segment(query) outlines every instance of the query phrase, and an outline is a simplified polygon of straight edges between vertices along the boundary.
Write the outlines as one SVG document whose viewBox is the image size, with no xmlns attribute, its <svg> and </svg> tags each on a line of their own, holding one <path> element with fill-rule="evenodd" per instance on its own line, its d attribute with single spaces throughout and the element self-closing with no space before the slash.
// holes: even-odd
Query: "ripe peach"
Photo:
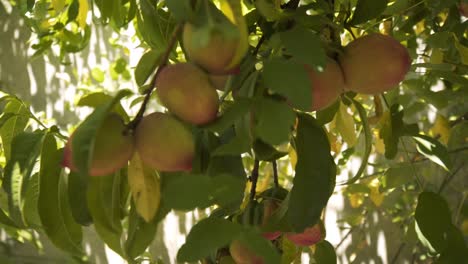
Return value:
<svg viewBox="0 0 468 264">
<path fill-rule="evenodd" d="M 404 79 L 406 74 L 410 70 L 411 60 L 407 49 L 395 39 L 389 36 L 380 34 L 370 34 L 355 40 L 345 47 L 344 52 L 339 59 L 340 65 L 343 70 L 346 88 L 352 91 L 365 94 L 377 94 L 388 90 L 394 87 Z"/>
<path fill-rule="evenodd" d="M 201 69 L 190 63 L 179 63 L 166 66 L 161 71 L 156 81 L 157 93 L 162 104 L 167 107 L 169 111 L 181 119 L 190 123 L 198 125 L 206 124 L 212 121 L 216 118 L 219 106 L 218 95 L 207 75 Z"/>
<path fill-rule="evenodd" d="M 305 65 L 307 71 L 310 79 L 312 83 L 312 104 L 311 111 L 321 110 L 329 106 L 334 103 L 339 96 L 344 90 L 345 85 L 344 82 L 343 74 L 337 62 L 331 59 L 329 59 L 327 64 L 322 72 L 315 71 L 311 66 Z"/>
<path fill-rule="evenodd" d="M 459 11 L 462 16 L 467 17 L 468 17 L 468 2 L 460 2 L 458 6 Z"/>
<path fill-rule="evenodd" d="M 206 35 L 205 29 L 196 27 L 189 23 L 185 23 L 183 31 L 183 45 L 188 59 L 199 65 L 208 72 L 215 74 L 221 74 L 230 73 L 235 67 L 230 67 L 233 63 L 237 65 L 240 61 L 240 58 L 238 62 L 232 62 L 235 58 L 236 52 L 240 44 L 240 39 L 238 35 L 229 35 L 219 29 L 212 29 L 210 37 L 206 38 L 205 33 Z"/>
<path fill-rule="evenodd" d="M 287 239 L 294 243 L 295 244 L 301 246 L 310 246 L 315 244 L 322 240 L 324 236 L 321 225 L 320 224 L 316 224 L 316 225 L 307 228 L 301 233 L 288 233 L 285 235 Z"/>
<path fill-rule="evenodd" d="M 232 257 L 235 261 L 238 264 L 263 264 L 265 263 L 262 257 L 259 256 L 249 248 L 242 244 L 242 242 L 238 240 L 234 240 L 230 245 L 229 250 Z"/>
<path fill-rule="evenodd" d="M 262 226 L 265 226 L 268 222 L 269 220 L 275 212 L 279 207 L 279 202 L 273 199 L 265 199 L 263 202 L 263 213 Z M 263 237 L 269 240 L 274 240 L 278 238 L 282 233 L 283 232 L 277 231 L 274 231 L 270 232 L 266 232 L 262 233 Z"/>
<path fill-rule="evenodd" d="M 132 134 L 125 132 L 126 128 L 122 119 L 118 114 L 112 113 L 106 117 L 101 126 L 97 131 L 94 141 L 94 146 L 88 174 L 91 176 L 101 176 L 113 173 L 126 165 L 134 152 L 134 144 Z M 64 157 L 62 163 L 64 167 L 69 167 L 73 172 L 78 170 L 73 162 L 72 149 L 73 135 L 71 135 L 66 145 L 64 151 Z"/>
<path fill-rule="evenodd" d="M 191 131 L 175 118 L 167 114 L 156 112 L 144 117 L 138 125 L 135 132 L 135 140 L 136 148 L 142 160 L 147 166 L 160 171 L 187 171 L 191 170 L 195 149 L 195 143 Z"/>
</svg>

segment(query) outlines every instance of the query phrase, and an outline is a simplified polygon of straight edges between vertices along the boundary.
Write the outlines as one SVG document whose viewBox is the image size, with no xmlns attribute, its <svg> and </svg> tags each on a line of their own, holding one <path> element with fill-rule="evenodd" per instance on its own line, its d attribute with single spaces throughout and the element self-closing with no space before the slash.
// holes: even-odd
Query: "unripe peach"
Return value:
<svg viewBox="0 0 468 264">
<path fill-rule="evenodd" d="M 312 84 L 312 104 L 311 111 L 321 110 L 333 104 L 342 92 L 345 86 L 344 81 L 343 74 L 337 62 L 331 59 L 329 59 L 327 64 L 322 72 L 318 72 L 311 67 L 307 65 L 305 65 L 307 72 Z"/>
<path fill-rule="evenodd" d="M 206 124 L 212 121 L 216 118 L 219 106 L 218 95 L 215 89 L 209 79 L 207 74 L 193 64 L 189 63 L 179 63 L 166 66 L 161 71 L 156 81 L 157 93 L 162 104 L 172 113 L 181 119 L 190 123 L 198 125 Z"/>
<path fill-rule="evenodd" d="M 324 236 L 321 225 L 320 224 L 316 224 L 316 225 L 307 228 L 301 233 L 288 233 L 285 235 L 288 240 L 299 246 L 310 246 L 315 244 L 321 241 L 324 237 Z"/>
<path fill-rule="evenodd" d="M 191 131 L 175 118 L 167 114 L 156 112 L 144 117 L 138 125 L 135 132 L 135 140 L 136 148 L 142 160 L 147 166 L 160 171 L 187 171 L 191 170 L 195 149 L 195 143 Z"/>
<path fill-rule="evenodd" d="M 126 166 L 134 151 L 134 144 L 132 135 L 126 131 L 125 125 L 122 119 L 118 114 L 112 113 L 106 117 L 97 132 L 94 141 L 94 146 L 88 174 L 91 176 L 99 176 L 108 175 Z M 74 163 L 73 164 L 72 149 L 73 135 L 71 135 L 66 145 L 64 151 L 64 157 L 62 162 L 63 166 L 70 168 L 71 171 L 78 171 Z"/>
<path fill-rule="evenodd" d="M 242 242 L 238 240 L 234 240 L 230 245 L 229 250 L 232 257 L 235 261 L 238 264 L 263 264 L 265 263 L 262 257 L 259 256 L 249 248 L 242 244 Z"/>
<path fill-rule="evenodd" d="M 402 81 L 410 68 L 411 60 L 407 49 L 395 39 L 389 36 L 380 34 L 370 34 L 355 40 L 345 47 L 344 52 L 339 59 L 340 65 L 343 71 L 346 86 L 349 90 L 365 94 L 378 94 L 394 87 Z"/>
<path fill-rule="evenodd" d="M 221 74 L 230 73 L 237 65 L 230 67 L 233 63 L 238 64 L 240 62 L 232 62 L 235 58 L 236 52 L 240 44 L 240 40 L 238 35 L 229 35 L 219 29 L 213 29 L 208 39 L 205 35 L 207 33 L 203 31 L 198 31 L 196 27 L 189 23 L 185 23 L 183 31 L 183 45 L 187 56 L 189 60 L 200 66 L 207 71 L 214 74 Z"/>
</svg>

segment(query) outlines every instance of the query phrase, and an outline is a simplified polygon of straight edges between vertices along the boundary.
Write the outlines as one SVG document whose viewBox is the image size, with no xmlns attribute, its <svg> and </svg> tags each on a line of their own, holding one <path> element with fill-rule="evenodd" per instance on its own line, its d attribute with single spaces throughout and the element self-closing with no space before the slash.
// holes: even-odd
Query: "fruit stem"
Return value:
<svg viewBox="0 0 468 264">
<path fill-rule="evenodd" d="M 255 199 L 257 180 L 258 182 L 259 170 L 259 160 L 257 159 L 255 159 L 254 163 L 254 167 L 251 174 L 250 181 L 252 182 L 251 186 L 250 195 L 250 201 L 252 201 Z"/>
<path fill-rule="evenodd" d="M 155 74 L 151 80 L 149 88 L 145 91 L 146 95 L 138 112 L 134 119 L 129 123 L 127 127 L 132 130 L 134 130 L 143 117 L 143 116 L 152 93 L 154 91 L 157 78 L 161 71 L 168 63 L 168 59 L 173 48 L 177 41 L 179 35 L 183 27 L 183 23 L 176 24 L 176 26 L 172 34 L 168 44 L 165 51 L 162 55 L 161 59 L 161 63 L 156 70 Z"/>
<path fill-rule="evenodd" d="M 273 172 L 274 180 L 274 184 L 277 189 L 279 186 L 278 173 L 276 160 L 275 160 L 273 161 L 272 162 Z"/>
</svg>

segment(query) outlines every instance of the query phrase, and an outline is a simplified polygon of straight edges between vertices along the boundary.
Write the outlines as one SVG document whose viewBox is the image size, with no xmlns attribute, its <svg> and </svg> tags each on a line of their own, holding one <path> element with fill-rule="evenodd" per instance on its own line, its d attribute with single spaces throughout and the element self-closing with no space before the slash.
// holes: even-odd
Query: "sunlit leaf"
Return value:
<svg viewBox="0 0 468 264">
<path fill-rule="evenodd" d="M 67 184 L 62 174 L 62 169 L 60 165 L 62 158 L 62 150 L 57 149 L 57 144 L 53 135 L 49 133 L 45 138 L 42 146 L 39 179 L 40 177 L 40 192 L 38 202 L 39 215 L 45 232 L 55 246 L 76 256 L 81 256 L 84 252 L 81 245 L 82 239 L 82 232 L 81 228 L 73 219 L 70 208 L 68 203 L 66 186 Z"/>
<path fill-rule="evenodd" d="M 452 163 L 448 152 L 445 146 L 438 141 L 428 136 L 422 135 L 417 135 L 412 137 L 416 142 L 418 151 L 425 156 L 435 163 L 439 165 L 448 171 L 452 169 Z"/>
<path fill-rule="evenodd" d="M 129 164 L 128 175 L 129 186 L 137 212 L 146 222 L 150 222 L 154 217 L 158 211 L 161 197 L 160 188 L 160 181 L 157 172 L 145 166 L 137 153 L 135 153 Z"/>
</svg>

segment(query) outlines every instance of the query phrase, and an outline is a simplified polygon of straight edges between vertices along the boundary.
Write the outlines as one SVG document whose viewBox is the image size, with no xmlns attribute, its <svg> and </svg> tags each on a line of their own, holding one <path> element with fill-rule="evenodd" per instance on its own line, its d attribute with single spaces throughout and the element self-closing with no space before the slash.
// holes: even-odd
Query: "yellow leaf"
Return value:
<svg viewBox="0 0 468 264">
<path fill-rule="evenodd" d="M 293 147 L 290 147 L 288 155 L 289 156 L 292 168 L 296 168 L 295 167 L 297 163 L 297 154 Z"/>
<path fill-rule="evenodd" d="M 445 144 L 447 145 L 450 134 L 450 125 L 448 120 L 443 116 L 438 114 L 435 121 L 433 127 L 432 125 L 431 131 L 435 136 L 440 135 L 440 141 Z"/>
<path fill-rule="evenodd" d="M 136 208 L 137 213 L 147 222 L 150 222 L 154 217 L 159 208 L 161 195 L 160 186 L 160 181 L 157 172 L 145 166 L 136 152 L 130 162 L 128 170 L 128 177 L 129 185 Z"/>
<path fill-rule="evenodd" d="M 384 194 L 382 193 L 380 193 L 379 188 L 378 186 L 374 187 L 372 187 L 374 186 L 370 187 L 370 198 L 372 202 L 373 202 L 375 206 L 380 207 L 382 203 L 384 198 Z"/>
<path fill-rule="evenodd" d="M 51 2 L 53 9 L 57 12 L 58 12 L 62 11 L 65 6 L 65 0 L 52 0 Z"/>
<path fill-rule="evenodd" d="M 341 149 L 342 145 L 337 139 L 336 135 L 332 133 L 333 132 L 327 130 L 327 136 L 330 143 L 331 150 L 336 153 L 339 153 Z"/>
<path fill-rule="evenodd" d="M 354 193 L 349 195 L 350 204 L 352 208 L 356 208 L 360 207 L 363 203 L 364 199 L 364 195 L 361 193 Z"/>
<path fill-rule="evenodd" d="M 87 17 L 89 9 L 89 7 L 88 0 L 79 0 L 79 8 L 77 18 L 78 25 L 82 28 L 85 28 L 86 24 Z"/>
<path fill-rule="evenodd" d="M 385 150 L 385 146 L 384 142 L 382 138 L 380 138 L 378 134 L 379 134 L 378 130 L 374 129 L 375 141 L 374 145 L 376 152 L 380 154 L 384 154 Z"/>
<path fill-rule="evenodd" d="M 221 0 L 220 3 L 221 11 L 230 19 L 233 24 L 237 25 L 239 31 L 240 37 L 240 43 L 232 60 L 228 68 L 231 68 L 238 65 L 241 60 L 247 51 L 249 46 L 248 41 L 248 33 L 246 21 L 242 13 L 242 9 L 241 0 Z"/>
<path fill-rule="evenodd" d="M 340 102 L 339 110 L 338 111 L 335 116 L 335 122 L 336 128 L 341 135 L 344 141 L 351 147 L 355 145 L 357 141 L 356 133 L 355 128 L 355 123 L 354 119 L 352 115 L 348 113 L 347 108 L 344 104 Z"/>
</svg>

